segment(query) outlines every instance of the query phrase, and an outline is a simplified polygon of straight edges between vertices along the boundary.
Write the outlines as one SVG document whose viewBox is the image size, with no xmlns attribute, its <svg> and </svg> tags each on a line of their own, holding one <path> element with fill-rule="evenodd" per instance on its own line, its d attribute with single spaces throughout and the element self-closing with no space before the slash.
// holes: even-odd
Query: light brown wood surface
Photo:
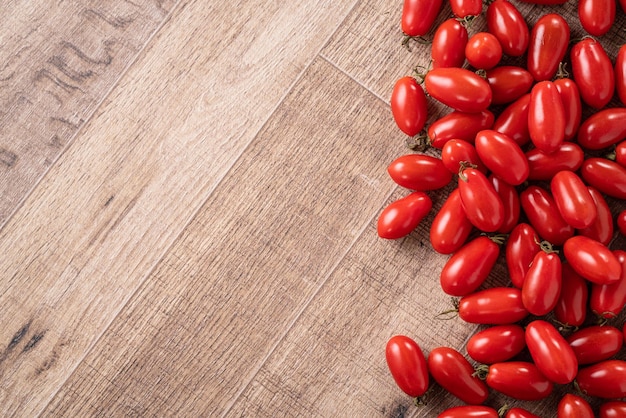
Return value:
<svg viewBox="0 0 626 418">
<path fill-rule="evenodd" d="M 418 409 L 394 384 L 384 362 L 384 346 L 390 335 L 402 333 L 415 337 L 426 351 L 442 344 L 461 350 L 476 327 L 458 320 L 442 321 L 434 318 L 451 304 L 439 287 L 438 274 L 447 257 L 431 250 L 427 231 L 434 212 L 408 238 L 391 242 L 376 237 L 375 222 L 383 206 L 407 193 L 388 178 L 386 166 L 406 151 L 405 139 L 392 120 L 388 102 L 395 79 L 428 62 L 428 46 L 415 46 L 410 53 L 400 45 L 400 2 L 390 0 L 294 2 L 209 2 L 197 0 L 29 3 L 12 0 L 1 6 L 0 53 L 0 338 L 0 416 L 48 416 L 325 416 L 434 416 L 446 406 L 461 404 L 435 385 L 429 405 Z M 538 404 L 522 403 L 543 416 L 552 416 L 559 394 L 570 388 L 558 388 L 554 396 Z M 625 40 L 619 25 L 604 39 L 612 55 Z M 491 283 L 508 283 L 502 262 L 490 278 Z M 527 4 L 520 8 L 535 19 L 545 9 Z M 511 401 L 494 394 L 488 402 L 496 407 Z M 449 189 L 432 195 L 435 211 Z M 570 4 L 563 12 L 573 17 L 576 8 Z M 445 109 L 431 105 L 432 118 Z"/>
</svg>

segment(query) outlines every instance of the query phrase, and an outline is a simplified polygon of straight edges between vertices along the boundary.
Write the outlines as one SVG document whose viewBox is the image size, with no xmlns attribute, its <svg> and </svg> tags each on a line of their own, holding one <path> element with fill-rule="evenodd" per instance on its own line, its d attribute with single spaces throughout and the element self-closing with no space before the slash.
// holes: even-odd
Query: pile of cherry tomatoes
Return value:
<svg viewBox="0 0 626 418">
<path fill-rule="evenodd" d="M 431 66 L 396 81 L 391 97 L 391 111 L 398 128 L 405 133 L 413 149 L 388 165 L 389 176 L 408 193 L 382 210 L 376 227 L 381 238 L 398 239 L 409 235 L 434 209 L 429 192 L 451 190 L 430 224 L 430 243 L 436 252 L 450 256 L 439 274 L 442 292 L 455 298 L 455 312 L 466 322 L 484 325 L 466 344 L 467 356 L 449 347 L 432 348 L 426 357 L 417 342 L 407 335 L 394 335 L 386 345 L 386 361 L 398 387 L 421 403 L 433 381 L 466 404 L 443 411 L 438 417 L 537 417 L 520 407 L 499 411 L 485 404 L 491 390 L 524 402 L 545 399 L 561 384 L 568 389 L 558 404 L 557 417 L 595 417 L 588 399 L 600 399 L 599 417 L 626 417 L 626 360 L 622 360 L 626 331 L 622 313 L 626 305 L 626 251 L 615 246 L 615 238 L 626 233 L 626 122 L 626 44 L 615 57 L 608 56 L 601 38 L 611 30 L 618 14 L 626 10 L 626 0 L 584 0 L 577 2 L 579 23 L 586 35 L 573 40 L 570 23 L 557 12 L 564 0 L 524 0 L 520 2 L 550 6 L 531 27 L 513 0 L 448 0 L 453 15 L 434 27 L 444 8 L 443 0 L 404 0 L 401 25 L 405 44 L 430 35 Z M 503 255 L 511 286 L 489 286 L 488 276 Z M 449 108 L 449 112 L 429 123 L 429 100 Z M 483 15 L 487 27 L 470 35 L 472 22 Z"/>
</svg>

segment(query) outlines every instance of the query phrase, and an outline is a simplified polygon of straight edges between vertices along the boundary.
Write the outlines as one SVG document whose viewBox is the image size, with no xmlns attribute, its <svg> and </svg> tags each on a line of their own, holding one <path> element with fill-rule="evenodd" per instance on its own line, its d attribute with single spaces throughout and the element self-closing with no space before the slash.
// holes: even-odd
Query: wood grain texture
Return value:
<svg viewBox="0 0 626 418">
<path fill-rule="evenodd" d="M 212 6 L 203 1 L 182 2 L 167 23 L 54 166 L 0 233 L 0 272 L 0 317 L 11 319 L 0 330 L 0 414 L 33 416 L 41 411 L 122 308 L 275 109 L 289 89 L 349 11 L 352 4 L 331 2 L 304 6 L 262 2 L 230 3 Z"/>
</svg>

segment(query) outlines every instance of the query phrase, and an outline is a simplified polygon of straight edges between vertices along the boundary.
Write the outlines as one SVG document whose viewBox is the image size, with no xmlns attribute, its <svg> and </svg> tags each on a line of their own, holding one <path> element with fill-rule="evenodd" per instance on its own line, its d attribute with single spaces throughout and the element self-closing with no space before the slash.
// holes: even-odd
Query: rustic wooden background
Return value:
<svg viewBox="0 0 626 418">
<path fill-rule="evenodd" d="M 399 26 L 401 0 L 289 1 L 114 0 L 52 1 L 4 0 L 0 6 L 0 354 L 0 416 L 350 416 L 431 416 L 459 402 L 434 385 L 431 403 L 419 410 L 394 384 L 384 362 L 384 345 L 390 336 L 400 332 L 414 337 L 426 351 L 442 344 L 460 349 L 476 326 L 433 318 L 451 303 L 438 287 L 438 273 L 446 259 L 429 248 L 427 227 L 432 215 L 408 238 L 393 242 L 378 239 L 375 230 L 376 217 L 387 203 L 407 193 L 387 178 L 386 165 L 408 151 L 391 117 L 388 101 L 395 79 L 428 62 L 428 47 L 402 48 Z M 543 416 L 553 416 L 559 393 L 572 389 L 563 386 L 548 400 L 534 405 L 491 396 L 490 405 L 525 405 Z M 613 56 L 625 39 L 622 10 L 615 28 L 601 40 Z M 551 8 L 519 4 L 531 22 Z M 501 263 L 490 283 L 507 283 Z M 575 20 L 575 1 L 558 11 Z M 436 210 L 446 194 L 432 193 Z M 584 35 L 579 25 L 573 24 L 573 37 Z M 433 118 L 445 109 L 432 105 Z M 472 31 L 485 26 L 479 18 Z"/>
</svg>

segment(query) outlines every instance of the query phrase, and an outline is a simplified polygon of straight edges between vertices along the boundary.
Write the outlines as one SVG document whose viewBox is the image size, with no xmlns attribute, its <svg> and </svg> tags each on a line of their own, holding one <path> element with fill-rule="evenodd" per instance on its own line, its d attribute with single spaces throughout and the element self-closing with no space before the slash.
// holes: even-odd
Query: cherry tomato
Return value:
<svg viewBox="0 0 626 418">
<path fill-rule="evenodd" d="M 578 16 L 582 26 L 591 35 L 597 37 L 604 36 L 611 28 L 615 20 L 616 12 L 616 4 L 615 0 L 579 0 L 578 5 Z"/>
<path fill-rule="evenodd" d="M 452 174 L 448 171 L 442 161 L 438 158 L 422 154 L 408 154 L 395 159 L 388 167 L 388 172 L 394 182 L 405 188 L 417 191 L 434 190 L 439 189 L 449 184 L 452 178 Z"/>
<path fill-rule="evenodd" d="M 506 107 L 494 122 L 492 129 L 508 136 L 521 146 L 523 146 L 529 142 L 530 142 L 530 136 L 528 124 L 528 114 L 530 99 L 530 93 L 527 93 Z"/>
<path fill-rule="evenodd" d="M 401 27 L 403 32 L 409 36 L 414 37 L 426 35 L 430 30 L 442 6 L 443 0 L 404 0 L 401 21 Z"/>
<path fill-rule="evenodd" d="M 570 142 L 565 142 L 555 151 L 548 154 L 536 148 L 530 150 L 525 153 L 529 166 L 529 180 L 551 180 L 558 172 L 563 170 L 576 171 L 580 168 L 584 160 L 584 152 L 581 147 L 574 143 Z"/>
<path fill-rule="evenodd" d="M 622 272 L 622 267 L 616 256 L 604 245 L 590 238 L 579 235 L 570 238 L 564 243 L 563 250 L 564 256 L 571 265 L 574 270 L 584 278 L 594 283 L 601 284 L 609 284 L 619 282 Z"/>
<path fill-rule="evenodd" d="M 613 253 L 622 267 L 620 279 L 616 282 L 611 284 L 592 284 L 591 290 L 590 305 L 591 310 L 597 315 L 603 318 L 610 319 L 619 315 L 626 305 L 626 252 L 621 250 L 614 250 Z"/>
<path fill-rule="evenodd" d="M 542 16 L 533 27 L 530 33 L 527 60 L 527 68 L 536 81 L 551 80 L 557 72 L 560 63 L 565 56 L 568 46 L 570 38 L 570 29 L 566 19 L 555 13 L 550 13 Z"/>
<path fill-rule="evenodd" d="M 618 215 L 616 221 L 619 230 L 622 235 L 626 235 L 626 210 L 622 210 Z"/>
<path fill-rule="evenodd" d="M 554 310 L 555 318 L 566 328 L 582 326 L 586 318 L 587 308 L 587 304 L 589 297 L 588 282 L 572 269 L 568 262 L 562 264 L 562 284 L 559 299 Z"/>
<path fill-rule="evenodd" d="M 533 86 L 529 103 L 528 114 L 528 127 L 531 140 L 535 146 L 542 151 L 548 153 L 552 153 L 559 149 L 564 140 L 565 134 L 565 109 L 559 93 L 554 83 L 550 81 L 541 81 Z"/>
<path fill-rule="evenodd" d="M 610 58 L 600 43 L 592 38 L 585 38 L 574 45 L 571 50 L 570 55 L 572 63 L 573 78 L 580 90 L 582 100 L 588 105 L 596 109 L 602 109 L 609 103 L 613 96 L 615 89 L 615 78 L 613 65 Z"/>
<path fill-rule="evenodd" d="M 483 130 L 476 135 L 475 142 L 476 150 L 480 159 L 485 165 L 490 170 L 497 176 L 509 184 L 514 186 L 519 185 L 527 179 L 529 172 L 529 168 L 527 158 L 519 145 L 513 140 L 505 135 L 493 130 Z"/>
<path fill-rule="evenodd" d="M 599 414 L 598 418 L 621 418 L 626 417 L 626 402 L 618 401 L 610 401 L 612 402 L 607 402 L 601 405 L 599 410 Z"/>
<path fill-rule="evenodd" d="M 578 396 L 567 393 L 561 399 L 558 405 L 557 418 L 595 418 L 592 408 L 586 400 Z"/>
<path fill-rule="evenodd" d="M 477 405 L 466 405 L 462 406 L 458 406 L 449 408 L 440 413 L 436 418 L 499 418 L 498 411 L 492 408 L 487 406 Z"/>
<path fill-rule="evenodd" d="M 626 169 L 615 162 L 600 158 L 593 157 L 585 160 L 582 165 L 580 171 L 582 178 L 591 186 L 597 189 L 601 192 L 609 196 L 621 199 L 626 199 Z"/>
<path fill-rule="evenodd" d="M 432 41 L 431 48 L 432 68 L 451 67 L 461 67 L 465 60 L 465 48 L 468 41 L 468 32 L 465 25 L 455 18 L 450 18 L 443 22 L 436 30 Z"/>
<path fill-rule="evenodd" d="M 612 214 L 607 202 L 599 191 L 592 187 L 588 187 L 588 190 L 596 205 L 597 213 L 596 221 L 590 226 L 578 231 L 580 235 L 583 235 L 593 239 L 607 246 L 608 246 L 613 237 L 614 230 Z"/>
<path fill-rule="evenodd" d="M 479 113 L 469 113 L 454 111 L 442 117 L 431 124 L 428 129 L 428 135 L 431 146 L 440 149 L 444 146 L 447 141 L 451 139 L 461 139 L 473 144 L 476 134 L 483 129 L 490 129 L 494 122 L 494 114 L 487 110 Z"/>
<path fill-rule="evenodd" d="M 541 250 L 539 244 L 539 238 L 532 226 L 526 223 L 520 223 L 512 230 L 506 244 L 505 251 L 505 258 L 510 279 L 513 285 L 520 289 L 522 288 L 525 277 L 536 254 Z"/>
<path fill-rule="evenodd" d="M 442 289 L 446 294 L 454 296 L 464 296 L 476 290 L 486 280 L 490 273 L 498 258 L 500 248 L 497 241 L 486 236 L 479 236 L 466 244 L 462 247 L 450 257 L 444 266 L 440 274 L 440 282 Z"/>
<path fill-rule="evenodd" d="M 587 187 L 577 174 L 571 171 L 564 170 L 557 173 L 553 178 L 550 185 L 552 194 L 558 210 L 565 221 L 573 227 L 577 229 L 582 229 L 591 226 L 595 221 L 597 217 L 597 208 L 594 200 L 589 192 Z"/>
<path fill-rule="evenodd" d="M 504 221 L 504 206 L 498 194 L 494 189 L 493 185 L 483 173 L 474 168 L 465 168 L 459 174 L 459 178 L 458 187 L 465 212 L 470 222 L 476 227 L 484 232 L 493 232 L 498 230 L 502 225 Z"/>
<path fill-rule="evenodd" d="M 494 34 L 500 43 L 504 54 L 516 57 L 523 55 L 528 48 L 530 32 L 524 17 L 516 7 L 507 0 L 495 0 L 487 7 L 487 23 L 488 31 Z"/>
<path fill-rule="evenodd" d="M 529 362 L 519 361 L 509 361 L 507 362 L 496 363 L 489 366 L 486 382 L 489 387 L 505 395 L 515 399 L 532 401 L 546 398 L 552 393 L 554 385 L 539 370 L 535 364 Z"/>
<path fill-rule="evenodd" d="M 576 376 L 578 369 L 578 363 L 574 351 L 565 339 L 552 324 L 544 320 L 535 320 L 526 326 L 525 334 L 526 344 L 534 363 L 544 376 L 554 383 L 565 384 L 572 382 Z"/>
<path fill-rule="evenodd" d="M 565 131 L 564 140 L 568 141 L 575 138 L 582 120 L 582 105 L 580 93 L 578 87 L 574 81 L 568 78 L 560 78 L 554 81 L 564 106 L 565 116 Z"/>
<path fill-rule="evenodd" d="M 444 254 L 450 254 L 458 250 L 465 243 L 473 228 L 473 226 L 467 217 L 463 208 L 458 188 L 455 188 L 450 194 L 432 221 L 430 231 L 430 241 L 435 251 Z"/>
<path fill-rule="evenodd" d="M 615 162 L 616 162 L 623 167 L 626 167 L 626 141 L 621 141 L 616 145 L 615 150 Z"/>
<path fill-rule="evenodd" d="M 430 373 L 434 380 L 451 394 L 468 404 L 478 405 L 483 403 L 488 398 L 488 389 L 484 382 L 473 375 L 474 369 L 467 359 L 457 351 L 451 348 L 445 347 L 439 347 L 432 350 L 429 355 L 427 360 Z"/>
<path fill-rule="evenodd" d="M 622 360 L 605 360 L 605 361 L 580 369 L 576 378 L 576 381 L 582 392 L 589 396 L 607 399 L 617 399 L 626 397 L 626 361 Z"/>
<path fill-rule="evenodd" d="M 415 397 L 420 397 L 425 393 L 429 385 L 429 378 L 426 360 L 421 349 L 417 343 L 409 337 L 402 335 L 396 335 L 389 339 L 386 346 L 386 360 L 390 371 L 395 381 L 399 388 L 410 396 Z"/>
<path fill-rule="evenodd" d="M 493 68 L 486 71 L 486 79 L 490 86 L 492 91 L 492 104 L 495 105 L 511 103 L 518 99 L 530 91 L 534 80 L 531 74 L 524 68 L 516 66 L 505 65 Z"/>
<path fill-rule="evenodd" d="M 391 106 L 392 114 L 397 125 L 404 133 L 410 136 L 415 136 L 424 128 L 427 118 L 427 100 L 422 87 L 413 77 L 403 77 L 397 81 L 394 87 L 391 98 Z"/>
<path fill-rule="evenodd" d="M 429 196 L 422 192 L 414 192 L 393 202 L 384 209 L 378 218 L 377 229 L 378 234 L 381 238 L 392 239 L 397 239 L 405 236 L 412 232 L 422 220 L 430 211 L 432 207 L 432 201 Z"/>
<path fill-rule="evenodd" d="M 593 364 L 609 359 L 621 350 L 623 343 L 623 336 L 622 331 L 615 327 L 607 325 L 602 326 L 596 325 L 586 327 L 575 332 L 567 338 L 567 342 L 572 348 L 580 365 Z"/>
<path fill-rule="evenodd" d="M 565 221 L 560 214 L 557 208 L 553 198 L 547 190 L 535 185 L 531 185 L 520 193 L 520 202 L 523 210 L 532 226 L 542 239 L 546 240 L 554 245 L 562 245 L 566 240 L 574 235 L 574 228 Z"/>
<path fill-rule="evenodd" d="M 459 172 L 461 162 L 468 162 L 478 167 L 476 168 L 486 174 L 487 169 L 480 159 L 474 145 L 466 141 L 458 139 L 451 139 L 444 144 L 441 154 L 441 158 L 444 164 L 451 172 L 455 174 Z"/>
<path fill-rule="evenodd" d="M 516 288 L 500 287 L 494 287 L 487 289 L 478 291 L 469 295 L 462 297 L 459 302 L 458 314 L 461 319 L 469 323 L 494 325 L 513 324 L 527 317 L 529 313 L 523 305 L 522 300 L 521 290 Z"/>
<path fill-rule="evenodd" d="M 507 411 L 503 418 L 540 418 L 539 416 L 532 413 L 524 409 L 516 407 L 511 409 Z"/>
<path fill-rule="evenodd" d="M 618 96 L 622 104 L 626 106 L 626 43 L 619 48 L 615 61 L 614 71 L 615 77 L 615 84 Z"/>
<path fill-rule="evenodd" d="M 488 32 L 478 32 L 470 37 L 465 48 L 465 56 L 472 67 L 479 69 L 489 70 L 497 66 L 501 59 L 503 54 L 502 48 L 497 38 L 492 34 Z"/>
<path fill-rule="evenodd" d="M 623 122 L 626 117 L 626 108 L 610 108 L 601 110 L 593 114 L 582 123 L 578 132 L 577 141 L 582 147 L 591 150 L 599 150 L 610 146 L 616 144 L 626 138 L 626 126 Z"/>
<path fill-rule="evenodd" d="M 482 0 L 450 0 L 450 3 L 453 14 L 458 18 L 463 18 L 471 16 L 476 16 L 482 14 Z"/>
<path fill-rule="evenodd" d="M 491 103 L 492 95 L 488 82 L 475 73 L 463 68 L 434 68 L 427 73 L 424 81 L 425 89 L 432 97 L 445 105 L 462 112 L 473 113 L 481 112 L 487 109 Z"/>
<path fill-rule="evenodd" d="M 561 291 L 562 281 L 562 268 L 560 259 L 557 253 L 551 252 L 539 251 L 535 256 L 529 269 L 525 277 L 522 288 L 522 301 L 526 309 L 533 315 L 542 316 L 553 310 L 557 303 Z"/>
<path fill-rule="evenodd" d="M 509 360 L 517 355 L 526 347 L 524 330 L 521 326 L 514 324 L 508 324 L 506 325 L 496 325 L 483 330 L 475 334 L 468 340 L 466 348 L 469 356 L 477 362 L 485 364 L 490 364 L 502 362 Z"/>
<path fill-rule="evenodd" d="M 504 221 L 501 226 L 497 231 L 500 233 L 509 233 L 517 225 L 521 211 L 521 207 L 519 199 L 519 195 L 515 187 L 507 183 L 498 177 L 491 174 L 489 178 L 500 198 L 503 204 L 504 210 Z"/>
</svg>

